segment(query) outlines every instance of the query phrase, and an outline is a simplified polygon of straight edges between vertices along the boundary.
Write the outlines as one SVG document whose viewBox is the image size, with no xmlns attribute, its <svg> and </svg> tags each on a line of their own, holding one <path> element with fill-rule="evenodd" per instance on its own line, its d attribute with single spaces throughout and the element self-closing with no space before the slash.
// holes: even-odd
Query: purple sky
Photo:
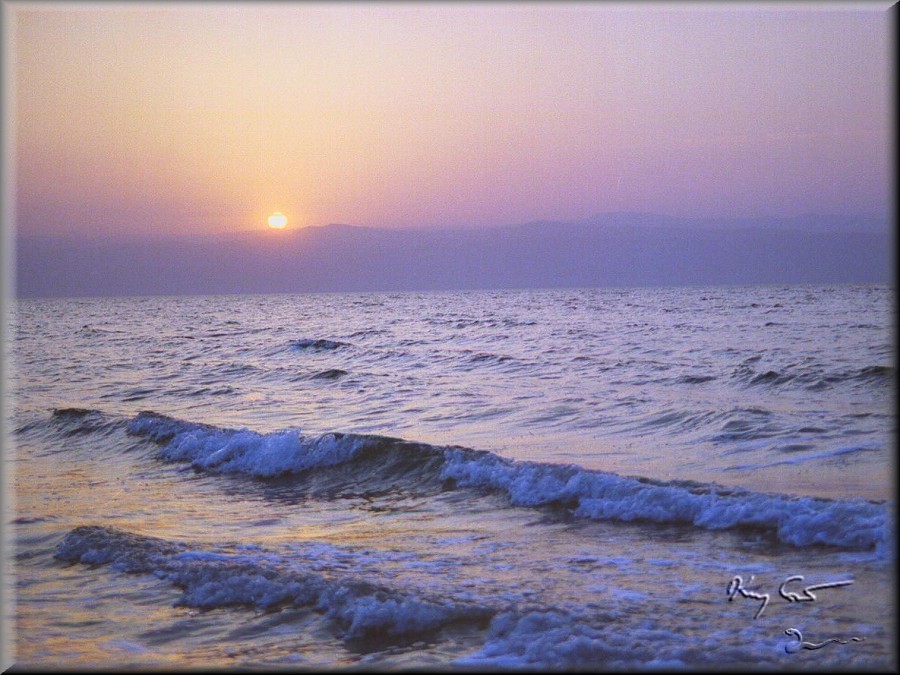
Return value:
<svg viewBox="0 0 900 675">
<path fill-rule="evenodd" d="M 414 4 L 83 4 L 6 4 L 6 43 L 14 55 L 15 223 L 19 235 L 188 234 L 265 230 L 267 216 L 276 210 L 288 215 L 289 228 L 338 222 L 389 227 L 490 226 L 544 219 L 572 220 L 607 211 L 643 211 L 690 217 L 857 213 L 886 215 L 891 207 L 891 18 L 884 3 L 773 5 L 724 3 L 720 6 L 592 3 Z"/>
</svg>

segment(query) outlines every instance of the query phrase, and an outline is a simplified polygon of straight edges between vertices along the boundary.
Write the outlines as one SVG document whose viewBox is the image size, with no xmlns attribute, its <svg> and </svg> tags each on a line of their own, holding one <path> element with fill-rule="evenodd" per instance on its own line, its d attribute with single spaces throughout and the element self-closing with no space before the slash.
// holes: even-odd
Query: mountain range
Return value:
<svg viewBox="0 0 900 675">
<path fill-rule="evenodd" d="M 396 229 L 335 224 L 280 231 L 252 231 L 220 236 L 161 238 L 75 238 L 16 237 L 16 296 L 21 297 L 272 293 L 669 285 L 887 283 L 893 279 L 893 231 L 885 219 L 814 214 L 788 218 L 690 219 L 640 213 L 608 213 L 577 221 L 538 221 L 512 226 Z"/>
</svg>

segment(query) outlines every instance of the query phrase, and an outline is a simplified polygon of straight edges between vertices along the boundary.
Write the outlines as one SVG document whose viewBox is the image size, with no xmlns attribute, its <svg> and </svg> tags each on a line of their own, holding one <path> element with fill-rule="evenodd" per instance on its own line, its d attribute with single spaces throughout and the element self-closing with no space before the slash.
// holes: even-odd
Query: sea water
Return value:
<svg viewBox="0 0 900 675">
<path fill-rule="evenodd" d="M 23 667 L 502 668 L 895 668 L 894 543 L 894 288 L 863 285 L 656 288 L 18 300 L 7 350 L 12 418 L 5 467 L 16 512 L 5 515 L 14 567 L 15 662 Z"/>
</svg>

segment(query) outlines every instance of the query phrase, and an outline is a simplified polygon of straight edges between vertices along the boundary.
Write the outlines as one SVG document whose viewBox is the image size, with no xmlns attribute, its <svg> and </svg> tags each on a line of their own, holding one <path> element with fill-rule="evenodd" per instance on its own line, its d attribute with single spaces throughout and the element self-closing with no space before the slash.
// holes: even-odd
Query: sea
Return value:
<svg viewBox="0 0 900 675">
<path fill-rule="evenodd" d="M 10 576 L 11 657 L 15 669 L 518 670 L 896 670 L 895 521 L 896 298 L 892 285 L 621 288 L 114 298 L 19 299 L 12 304 L 7 344 L 6 496 L 12 510 L 3 512 Z"/>
</svg>

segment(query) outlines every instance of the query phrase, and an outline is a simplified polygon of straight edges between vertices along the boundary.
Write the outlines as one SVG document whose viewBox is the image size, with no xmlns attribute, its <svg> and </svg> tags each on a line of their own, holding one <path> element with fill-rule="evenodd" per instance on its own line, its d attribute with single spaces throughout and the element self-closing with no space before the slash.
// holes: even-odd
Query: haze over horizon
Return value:
<svg viewBox="0 0 900 675">
<path fill-rule="evenodd" d="M 390 229 L 335 224 L 264 233 L 236 232 L 223 236 L 200 235 L 147 239 L 115 237 L 100 239 L 19 238 L 17 289 L 19 297 L 176 295 L 327 292 L 456 290 L 565 287 L 778 284 L 888 283 L 894 249 L 886 222 L 843 217 L 698 221 L 620 213 L 569 222 L 532 222 L 506 227 Z"/>
</svg>

